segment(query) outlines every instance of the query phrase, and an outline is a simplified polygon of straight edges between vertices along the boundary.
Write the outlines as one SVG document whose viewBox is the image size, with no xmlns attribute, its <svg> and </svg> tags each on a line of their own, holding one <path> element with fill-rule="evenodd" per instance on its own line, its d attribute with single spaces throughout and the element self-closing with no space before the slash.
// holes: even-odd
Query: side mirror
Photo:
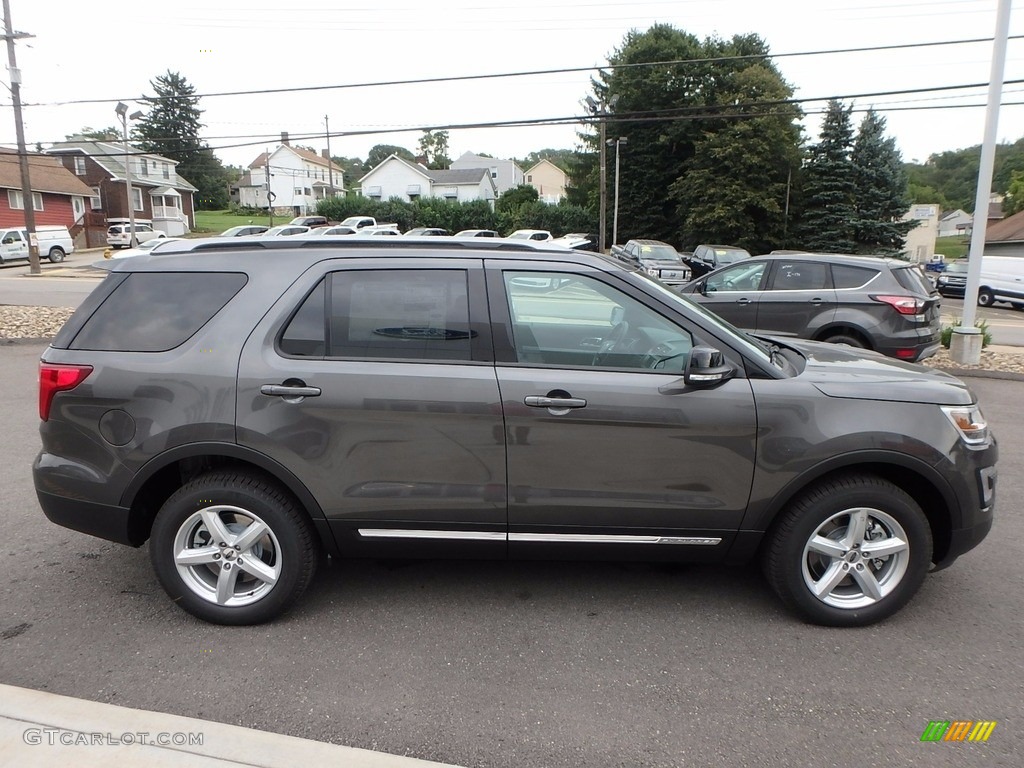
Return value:
<svg viewBox="0 0 1024 768">
<path fill-rule="evenodd" d="M 707 280 L 701 280 L 698 286 L 698 290 L 701 295 L 708 296 L 709 292 L 714 293 L 715 289 L 713 288 L 709 289 L 707 282 Z"/>
<path fill-rule="evenodd" d="M 725 361 L 721 352 L 715 348 L 707 347 L 695 347 L 690 354 L 689 364 L 684 375 L 684 381 L 689 386 L 712 386 L 724 382 L 734 375 L 735 369 Z"/>
<path fill-rule="evenodd" d="M 613 327 L 623 321 L 625 314 L 624 308 L 620 306 L 616 306 L 611 310 L 610 317 L 610 322 Z"/>
<path fill-rule="evenodd" d="M 11 244 L 15 242 L 13 237 L 7 237 L 2 240 L 2 244 Z"/>
</svg>

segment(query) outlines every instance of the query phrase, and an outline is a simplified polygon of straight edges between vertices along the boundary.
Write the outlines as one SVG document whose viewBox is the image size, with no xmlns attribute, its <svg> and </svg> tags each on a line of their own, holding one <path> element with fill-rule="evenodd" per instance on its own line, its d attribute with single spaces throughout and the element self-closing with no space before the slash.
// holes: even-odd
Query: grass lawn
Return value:
<svg viewBox="0 0 1024 768">
<path fill-rule="evenodd" d="M 196 233 L 219 233 L 231 227 L 249 224 L 256 224 L 269 225 L 269 217 L 265 215 L 243 215 L 235 214 L 229 211 L 195 211 Z M 291 218 L 282 215 L 278 215 L 274 217 L 274 225 L 287 223 Z"/>
<path fill-rule="evenodd" d="M 936 238 L 935 253 L 944 255 L 947 262 L 956 259 L 966 257 L 969 249 L 969 238 L 958 236 Z"/>
</svg>

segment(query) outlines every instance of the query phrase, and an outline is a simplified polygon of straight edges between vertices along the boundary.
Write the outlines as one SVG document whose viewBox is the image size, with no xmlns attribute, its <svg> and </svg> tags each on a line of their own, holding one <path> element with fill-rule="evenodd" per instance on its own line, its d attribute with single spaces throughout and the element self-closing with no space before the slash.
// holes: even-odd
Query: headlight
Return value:
<svg viewBox="0 0 1024 768">
<path fill-rule="evenodd" d="M 650 267 L 646 269 L 647 274 L 651 276 L 657 277 L 659 274 L 659 270 L 656 268 L 652 268 Z"/>
<path fill-rule="evenodd" d="M 976 405 L 970 406 L 942 406 L 942 409 L 959 433 L 964 442 L 971 445 L 976 445 L 984 443 L 988 440 L 989 432 L 987 424 L 980 408 Z"/>
</svg>

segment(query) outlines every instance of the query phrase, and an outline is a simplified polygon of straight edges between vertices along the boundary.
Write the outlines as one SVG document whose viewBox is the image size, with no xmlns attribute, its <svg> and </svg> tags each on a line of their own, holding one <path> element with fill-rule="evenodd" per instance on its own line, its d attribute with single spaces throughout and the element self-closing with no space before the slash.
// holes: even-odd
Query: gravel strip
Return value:
<svg viewBox="0 0 1024 768">
<path fill-rule="evenodd" d="M 9 306 L 0 306 L 0 339 L 51 339 L 75 310 L 66 308 Z M 1024 347 L 1022 353 L 982 351 L 980 366 L 961 366 L 950 359 L 948 351 L 944 349 L 923 363 L 928 366 L 966 375 L 973 373 L 994 372 L 1024 375 Z"/>
</svg>

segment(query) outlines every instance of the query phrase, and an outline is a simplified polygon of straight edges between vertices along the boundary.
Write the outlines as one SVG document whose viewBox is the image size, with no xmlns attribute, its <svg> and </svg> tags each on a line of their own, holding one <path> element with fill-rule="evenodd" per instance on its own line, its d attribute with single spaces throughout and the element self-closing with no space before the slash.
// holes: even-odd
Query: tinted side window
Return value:
<svg viewBox="0 0 1024 768">
<path fill-rule="evenodd" d="M 160 352 L 175 348 L 191 337 L 224 307 L 247 282 L 246 276 L 238 273 L 140 273 L 129 274 L 88 319 L 70 345 L 71 349 L 111 351 Z"/>
<path fill-rule="evenodd" d="M 330 309 L 328 351 L 329 356 L 441 360 L 471 360 L 471 332 L 469 325 L 467 274 L 462 270 L 390 270 L 383 271 L 350 271 L 333 273 L 331 277 L 329 304 Z"/>
<path fill-rule="evenodd" d="M 877 270 L 864 267 L 859 267 L 844 265 L 832 264 L 831 267 L 834 287 L 838 289 L 843 289 L 858 288 L 865 285 L 878 274 Z"/>
<path fill-rule="evenodd" d="M 764 261 L 749 263 L 744 263 L 721 271 L 707 278 L 706 285 L 706 291 L 751 291 L 758 290 L 761 284 L 763 274 L 769 262 Z"/>
<path fill-rule="evenodd" d="M 326 348 L 326 316 L 325 311 L 326 279 L 325 277 L 307 297 L 289 322 L 282 335 L 279 346 L 281 352 L 286 355 L 324 357 Z"/>
<path fill-rule="evenodd" d="M 773 278 L 771 290 L 815 290 L 828 287 L 829 276 L 827 264 L 803 261 L 779 261 Z"/>
</svg>

